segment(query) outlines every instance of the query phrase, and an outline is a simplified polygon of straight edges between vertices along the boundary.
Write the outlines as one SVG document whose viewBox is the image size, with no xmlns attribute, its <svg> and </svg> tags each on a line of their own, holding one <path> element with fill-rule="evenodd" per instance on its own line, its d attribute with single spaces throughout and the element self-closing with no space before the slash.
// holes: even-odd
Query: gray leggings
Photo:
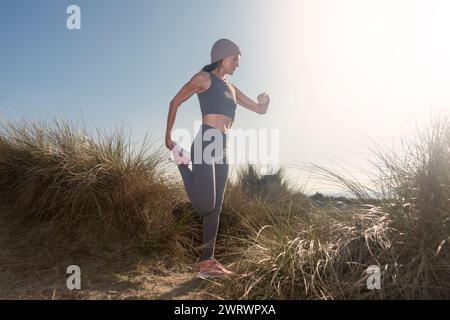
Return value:
<svg viewBox="0 0 450 320">
<path fill-rule="evenodd" d="M 203 124 L 200 129 L 191 146 L 192 171 L 187 165 L 179 165 L 178 167 L 182 177 L 187 195 L 193 207 L 202 217 L 203 237 L 203 241 L 201 261 L 207 260 L 213 258 L 219 223 L 219 219 L 222 208 L 224 194 L 228 178 L 228 166 L 226 154 L 226 134 L 215 128 Z"/>
</svg>

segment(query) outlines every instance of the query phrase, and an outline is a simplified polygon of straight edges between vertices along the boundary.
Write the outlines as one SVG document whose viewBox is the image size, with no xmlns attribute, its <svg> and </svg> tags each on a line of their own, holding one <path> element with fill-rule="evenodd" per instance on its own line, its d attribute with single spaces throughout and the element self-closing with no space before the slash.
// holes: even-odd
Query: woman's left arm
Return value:
<svg viewBox="0 0 450 320">
<path fill-rule="evenodd" d="M 270 102 L 270 97 L 265 93 L 258 95 L 258 102 L 256 102 L 247 96 L 233 84 L 232 85 L 235 90 L 237 103 L 243 107 L 248 109 L 259 114 L 263 114 L 266 113 Z"/>
</svg>

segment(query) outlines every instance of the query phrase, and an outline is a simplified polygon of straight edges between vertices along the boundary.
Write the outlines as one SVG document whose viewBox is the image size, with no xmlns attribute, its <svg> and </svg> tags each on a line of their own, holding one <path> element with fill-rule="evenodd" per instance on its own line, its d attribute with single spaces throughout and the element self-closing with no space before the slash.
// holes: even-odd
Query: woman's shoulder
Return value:
<svg viewBox="0 0 450 320">
<path fill-rule="evenodd" d="M 211 81 L 211 77 L 209 73 L 204 71 L 199 71 L 201 72 L 196 73 L 193 78 L 198 85 L 201 89 L 199 93 L 206 91 L 210 86 L 212 79 Z"/>
<path fill-rule="evenodd" d="M 199 84 L 209 86 L 210 80 L 211 82 L 211 77 L 209 73 L 204 71 L 200 71 L 194 75 L 192 79 Z"/>
</svg>

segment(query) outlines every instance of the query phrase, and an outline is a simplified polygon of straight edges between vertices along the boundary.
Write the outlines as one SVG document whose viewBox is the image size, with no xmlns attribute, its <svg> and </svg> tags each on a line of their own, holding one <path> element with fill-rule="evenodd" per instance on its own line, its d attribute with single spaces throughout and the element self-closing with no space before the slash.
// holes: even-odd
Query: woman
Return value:
<svg viewBox="0 0 450 320">
<path fill-rule="evenodd" d="M 202 125 L 191 147 L 192 171 L 186 163 L 178 165 L 188 197 L 195 210 L 202 216 L 203 234 L 203 244 L 198 276 L 202 278 L 214 278 L 223 277 L 233 274 L 214 258 L 214 251 L 220 216 L 228 175 L 228 166 L 226 152 L 227 134 L 233 123 L 237 104 L 257 113 L 262 114 L 266 113 L 270 100 L 269 96 L 264 93 L 259 95 L 256 102 L 249 98 L 233 84 L 227 80 L 227 75 L 233 75 L 235 70 L 238 66 L 241 53 L 239 47 L 233 42 L 227 39 L 220 39 L 213 46 L 211 52 L 211 64 L 206 66 L 186 83 L 171 101 L 168 116 L 165 143 L 169 150 L 174 149 L 174 143 L 171 138 L 171 131 L 175 120 L 178 107 L 195 93 L 198 95 L 202 114 Z"/>
</svg>

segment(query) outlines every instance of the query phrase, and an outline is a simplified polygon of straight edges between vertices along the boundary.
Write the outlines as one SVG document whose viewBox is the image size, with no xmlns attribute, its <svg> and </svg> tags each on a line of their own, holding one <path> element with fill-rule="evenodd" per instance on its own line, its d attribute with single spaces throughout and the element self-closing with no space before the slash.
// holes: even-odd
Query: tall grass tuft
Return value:
<svg viewBox="0 0 450 320">
<path fill-rule="evenodd" d="M 22 217 L 26 224 L 46 226 L 48 237 L 102 238 L 137 239 L 151 249 L 168 247 L 167 242 L 174 241 L 180 245 L 185 239 L 179 239 L 177 233 L 191 227 L 185 224 L 181 226 L 177 223 L 172 211 L 174 206 L 183 199 L 180 187 L 167 172 L 163 149 L 146 136 L 141 146 L 133 150 L 122 129 L 115 129 L 110 135 L 98 129 L 95 139 L 65 119 L 55 121 L 53 125 L 37 121 L 29 122 L 24 120 L 15 122 L 1 121 L 0 126 L 0 197 L 2 204 L 14 209 L 16 215 Z"/>
</svg>

